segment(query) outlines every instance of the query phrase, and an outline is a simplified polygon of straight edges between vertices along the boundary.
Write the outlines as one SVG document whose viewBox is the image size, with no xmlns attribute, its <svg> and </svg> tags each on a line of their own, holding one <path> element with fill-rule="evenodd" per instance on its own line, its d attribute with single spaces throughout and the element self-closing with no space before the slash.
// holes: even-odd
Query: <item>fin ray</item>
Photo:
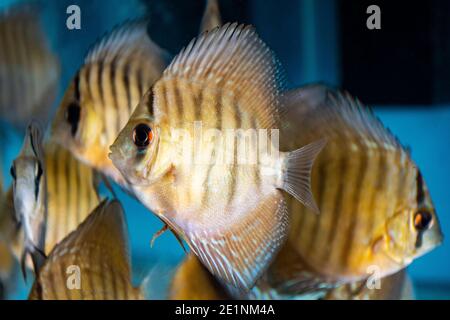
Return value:
<svg viewBox="0 0 450 320">
<path fill-rule="evenodd" d="M 312 167 L 317 156 L 324 147 L 326 143 L 325 138 L 312 143 L 294 151 L 287 153 L 285 173 L 284 173 L 282 189 L 290 194 L 303 204 L 310 208 L 315 212 L 318 213 L 319 209 L 314 199 L 311 189 L 311 173 Z"/>
<path fill-rule="evenodd" d="M 268 266 L 270 262 L 276 254 L 283 243 L 288 230 L 288 213 L 284 197 L 279 191 L 275 192 L 262 201 L 253 211 L 246 215 L 245 220 L 226 229 L 214 230 L 204 230 L 188 231 L 186 235 L 191 248 L 210 272 L 224 283 L 232 285 L 240 290 L 245 291 L 249 290 Z"/>
</svg>

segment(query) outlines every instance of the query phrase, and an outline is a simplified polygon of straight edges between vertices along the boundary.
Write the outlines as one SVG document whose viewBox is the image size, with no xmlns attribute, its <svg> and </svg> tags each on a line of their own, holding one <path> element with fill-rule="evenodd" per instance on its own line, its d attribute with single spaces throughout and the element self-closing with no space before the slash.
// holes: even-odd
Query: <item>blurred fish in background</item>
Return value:
<svg viewBox="0 0 450 320">
<path fill-rule="evenodd" d="M 370 276 L 370 267 L 375 266 L 380 277 L 388 276 L 408 266 L 412 261 L 440 245 L 442 241 L 442 234 L 438 218 L 427 187 L 419 169 L 411 158 L 410 154 L 395 137 L 372 113 L 369 109 L 350 96 L 320 85 L 314 85 L 290 91 L 285 95 L 287 110 L 288 127 L 280 133 L 283 147 L 292 148 L 325 136 L 329 142 L 319 156 L 312 174 L 312 188 L 322 214 L 316 216 L 307 208 L 290 201 L 291 225 L 288 241 L 269 270 L 269 279 L 283 291 L 294 292 L 303 290 L 305 286 L 323 285 L 323 283 L 344 283 L 362 280 Z"/>
<path fill-rule="evenodd" d="M 57 94 L 60 69 L 59 60 L 49 47 L 49 41 L 41 26 L 39 19 L 39 9 L 37 5 L 27 4 L 18 4 L 0 12 L 0 61 L 0 119 L 10 123 L 22 132 L 32 119 L 38 120 L 43 123 L 47 123 L 51 115 L 51 108 Z"/>
<path fill-rule="evenodd" d="M 45 166 L 47 183 L 45 192 L 47 193 L 46 205 L 47 209 L 45 241 L 45 248 L 41 251 L 47 256 L 55 245 L 70 233 L 75 230 L 78 226 L 98 204 L 100 200 L 96 187 L 97 179 L 93 170 L 76 159 L 69 152 L 52 141 L 47 141 L 44 146 L 45 160 L 43 166 Z M 11 245 L 12 250 L 19 259 L 20 254 L 24 249 L 25 244 L 22 240 L 22 235 L 24 231 L 23 225 L 18 222 L 14 217 L 14 205 L 10 199 L 10 205 L 6 204 L 9 209 L 3 211 L 3 217 L 0 224 L 3 236 Z"/>
<path fill-rule="evenodd" d="M 131 283 L 131 272 L 127 230 L 125 218 L 121 204 L 117 201 L 104 200 L 75 231 L 70 234 L 54 247 L 36 280 L 31 291 L 29 299 L 34 300 L 133 300 L 144 299 L 142 289 L 133 287 Z"/>
<path fill-rule="evenodd" d="M 43 142 L 43 134 L 42 129 L 39 124 L 33 121 L 28 127 L 25 136 L 22 148 L 18 156 L 13 162 L 11 169 L 11 175 L 13 179 L 13 203 L 15 211 L 15 219 L 23 230 L 23 246 L 20 255 L 20 260 L 24 277 L 26 276 L 25 268 L 26 260 L 31 257 L 33 271 L 37 274 L 45 258 L 45 242 L 47 223 L 47 174 L 44 161 Z"/>
<path fill-rule="evenodd" d="M 69 85 L 63 98 L 52 124 L 52 134 L 60 145 L 68 149 L 79 159 L 112 179 L 121 185 L 126 186 L 123 178 L 108 158 L 109 148 L 137 105 L 142 95 L 148 90 L 161 74 L 170 56 L 147 36 L 147 21 L 143 19 L 124 23 L 102 38 L 88 53 L 83 64 Z"/>
</svg>

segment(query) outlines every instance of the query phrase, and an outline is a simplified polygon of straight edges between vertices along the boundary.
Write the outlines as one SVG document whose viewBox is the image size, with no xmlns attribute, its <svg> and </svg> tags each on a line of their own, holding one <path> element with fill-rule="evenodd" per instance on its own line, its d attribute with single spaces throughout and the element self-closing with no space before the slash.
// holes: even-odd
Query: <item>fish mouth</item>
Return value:
<svg viewBox="0 0 450 320">
<path fill-rule="evenodd" d="M 123 173 L 124 166 L 126 162 L 126 157 L 122 149 L 117 146 L 113 144 L 113 145 L 110 146 L 110 152 L 108 153 L 108 157 L 116 168 Z"/>
</svg>

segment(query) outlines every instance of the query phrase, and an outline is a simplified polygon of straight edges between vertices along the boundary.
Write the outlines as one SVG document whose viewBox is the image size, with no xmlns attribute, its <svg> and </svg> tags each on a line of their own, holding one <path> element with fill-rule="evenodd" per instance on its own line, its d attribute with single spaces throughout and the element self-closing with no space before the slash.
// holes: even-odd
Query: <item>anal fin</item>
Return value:
<svg viewBox="0 0 450 320">
<path fill-rule="evenodd" d="M 191 249 L 198 257 L 206 268 L 224 284 L 233 286 L 240 290 L 245 292 L 252 288 L 257 280 L 266 269 L 284 242 L 288 227 L 288 212 L 283 194 L 276 190 L 258 204 L 254 209 L 249 212 L 241 219 L 235 223 L 225 224 L 215 229 L 209 228 L 199 228 L 185 232 Z"/>
</svg>

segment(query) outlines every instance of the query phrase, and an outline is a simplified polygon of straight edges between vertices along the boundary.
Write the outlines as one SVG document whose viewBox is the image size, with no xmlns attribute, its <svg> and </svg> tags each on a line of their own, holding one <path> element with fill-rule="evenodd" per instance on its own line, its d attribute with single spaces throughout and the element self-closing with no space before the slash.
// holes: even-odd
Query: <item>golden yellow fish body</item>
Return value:
<svg viewBox="0 0 450 320">
<path fill-rule="evenodd" d="M 227 24 L 193 40 L 172 62 L 164 72 L 163 76 L 145 96 L 111 148 L 111 158 L 131 186 L 136 197 L 186 240 L 191 248 L 211 272 L 225 282 L 244 289 L 251 287 L 285 239 L 288 218 L 282 189 L 300 201 L 311 207 L 315 207 L 309 188 L 309 172 L 315 157 L 323 145 L 323 140 L 291 152 L 278 153 L 276 136 L 279 125 L 279 96 L 282 86 L 279 66 L 275 57 L 250 26 Z"/>
<path fill-rule="evenodd" d="M 59 146 L 53 143 L 47 143 L 45 152 L 47 175 L 48 201 L 48 213 L 47 224 L 46 247 L 45 252 L 48 254 L 53 248 L 59 242 L 78 227 L 99 203 L 100 200 L 96 190 L 94 172 L 91 168 L 78 161 L 70 152 Z"/>
<path fill-rule="evenodd" d="M 53 249 L 35 281 L 29 298 L 41 300 L 130 300 L 143 299 L 143 294 L 140 289 L 132 287 L 126 225 L 123 210 L 119 202 L 115 201 L 103 201 L 80 226 Z"/>
</svg>

